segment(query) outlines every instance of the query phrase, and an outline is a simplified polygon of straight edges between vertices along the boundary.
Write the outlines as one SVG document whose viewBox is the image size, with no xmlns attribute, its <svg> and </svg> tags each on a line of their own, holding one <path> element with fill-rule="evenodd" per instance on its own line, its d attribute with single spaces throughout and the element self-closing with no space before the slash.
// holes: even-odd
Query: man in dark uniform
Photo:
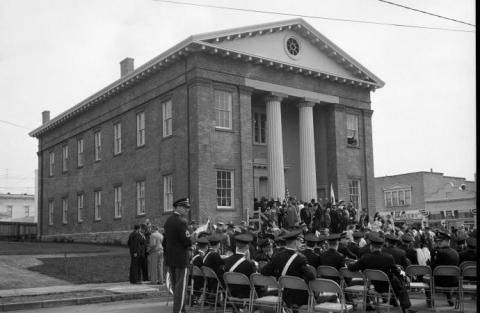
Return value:
<svg viewBox="0 0 480 313">
<path fill-rule="evenodd" d="M 466 250 L 459 253 L 459 264 L 460 264 L 465 261 L 476 261 L 477 259 L 476 242 L 476 238 L 469 237 L 466 239 L 466 243 L 467 247 Z"/>
<path fill-rule="evenodd" d="M 241 273 L 248 277 L 257 270 L 255 263 L 249 259 L 247 251 L 249 251 L 249 243 L 252 242 L 253 238 L 250 234 L 240 234 L 234 237 L 236 243 L 236 253 L 225 259 L 225 272 L 234 272 Z M 248 298 L 250 293 L 250 287 L 238 285 L 230 285 L 229 289 L 233 297 L 244 298 Z"/>
<path fill-rule="evenodd" d="M 407 259 L 409 260 L 411 265 L 412 264 L 417 265 L 418 263 L 417 251 L 414 247 L 414 239 L 411 235 L 407 234 L 403 234 L 401 238 L 401 241 L 403 245 L 403 248 L 406 254 Z"/>
<path fill-rule="evenodd" d="M 315 275 L 308 269 L 306 257 L 297 251 L 299 243 L 298 238 L 302 231 L 300 230 L 293 230 L 285 233 L 283 236 L 286 245 L 284 249 L 273 255 L 271 262 L 265 265 L 261 272 L 264 275 L 269 276 L 273 276 L 277 278 L 287 275 L 299 277 L 305 280 L 307 283 L 311 280 L 315 279 Z M 293 290 L 289 289 L 285 289 L 283 293 L 283 299 L 288 307 L 297 308 L 308 304 L 308 292 Z"/>
<path fill-rule="evenodd" d="M 349 250 L 357 256 L 356 259 L 359 259 L 359 252 L 360 248 L 359 243 L 360 245 L 360 241 L 364 236 L 364 234 L 363 233 L 359 231 L 356 231 L 352 234 L 353 238 L 353 242 L 349 242 L 348 246 Z"/>
<path fill-rule="evenodd" d="M 141 263 L 144 243 L 141 242 L 145 240 L 140 233 L 140 225 L 135 223 L 133 232 L 129 236 L 127 244 L 129 248 L 131 259 L 129 278 L 131 284 L 141 283 Z"/>
<path fill-rule="evenodd" d="M 457 235 L 455 237 L 456 245 L 456 249 L 455 249 L 459 254 L 465 250 L 466 248 L 466 240 L 468 237 L 465 233 L 457 231 Z"/>
<path fill-rule="evenodd" d="M 208 250 L 208 243 L 209 243 L 208 239 L 204 236 L 198 238 L 196 242 L 197 249 L 193 257 L 192 256 L 191 264 L 196 267 L 201 268 L 203 265 L 203 259 Z M 193 302 L 195 302 L 198 297 L 199 297 L 201 293 L 200 291 L 203 287 L 204 282 L 203 277 L 196 276 L 195 278 L 194 276 L 193 287 L 194 291 L 195 289 Z"/>
<path fill-rule="evenodd" d="M 333 267 L 338 270 L 341 268 L 346 266 L 345 256 L 338 251 L 339 242 L 340 234 L 332 234 L 327 237 L 328 243 L 328 249 L 320 255 L 320 265 L 325 266 L 329 266 Z M 330 279 L 340 283 L 339 277 L 325 277 L 326 279 Z"/>
<path fill-rule="evenodd" d="M 374 269 L 382 271 L 388 275 L 393 290 L 397 298 L 399 299 L 402 312 L 416 312 L 410 309 L 411 305 L 408 294 L 403 284 L 399 268 L 396 266 L 392 255 L 382 252 L 382 247 L 384 243 L 384 239 L 377 234 L 369 235 L 369 237 L 371 244 L 371 253 L 366 253 L 361 256 L 360 260 L 347 266 L 350 271 L 356 271 L 368 269 Z M 382 293 L 388 291 L 388 285 L 384 282 L 373 281 L 373 284 L 376 291 Z M 391 304 L 396 305 L 396 300 L 392 298 Z"/>
<path fill-rule="evenodd" d="M 320 264 L 320 257 L 315 251 L 314 253 L 314 248 L 316 243 L 319 242 L 319 238 L 312 233 L 307 233 L 304 237 L 306 243 L 306 247 L 305 248 L 302 252 L 305 257 L 307 258 L 307 263 L 312 266 L 316 269 Z"/>
<path fill-rule="evenodd" d="M 225 263 L 220 254 L 220 243 L 223 237 L 216 233 L 215 233 L 208 237 L 210 246 L 210 250 L 206 254 L 203 260 L 203 265 L 212 269 L 216 274 L 219 280 L 223 283 L 223 274 L 225 271 Z M 207 289 L 210 291 L 215 291 L 217 287 L 217 282 L 213 279 L 209 279 L 207 282 Z"/>
<path fill-rule="evenodd" d="M 168 268 L 174 296 L 173 313 L 185 312 L 184 304 L 186 287 L 187 265 L 188 267 L 191 251 L 190 249 L 192 244 L 190 238 L 190 234 L 187 229 L 187 222 L 185 217 L 188 213 L 190 206 L 189 198 L 182 198 L 173 203 L 174 208 L 174 212 L 166 221 L 164 225 L 165 233 L 163 242 L 165 257 L 165 263 Z"/>
<path fill-rule="evenodd" d="M 396 245 L 399 241 L 395 235 L 391 234 L 387 234 L 385 237 L 386 241 L 385 247 L 382 250 L 382 252 L 387 253 L 392 255 L 396 264 L 401 266 L 405 270 L 410 263 L 406 256 L 406 252 L 403 250 L 397 247 Z"/>
<path fill-rule="evenodd" d="M 143 223 L 141 224 L 140 225 L 140 235 L 143 237 L 141 243 L 141 247 L 142 251 L 140 259 L 140 265 L 142 277 L 143 282 L 144 281 L 149 281 L 148 268 L 148 254 L 147 249 L 150 239 L 151 231 L 147 226 L 147 225 Z"/>
<path fill-rule="evenodd" d="M 435 240 L 437 247 L 432 254 L 431 259 L 431 264 L 432 272 L 438 265 L 449 265 L 458 266 L 460 258 L 458 252 L 452 248 L 450 246 L 451 235 L 444 231 L 438 231 Z M 434 282 L 435 286 L 446 287 L 452 287 L 458 285 L 458 279 L 455 277 L 448 277 L 436 276 Z M 454 304 L 452 300 L 452 293 L 446 292 L 447 301 L 450 306 L 453 306 Z M 431 299 L 430 298 L 430 291 L 426 290 L 427 299 Z M 430 306 L 430 302 L 427 300 L 427 305 Z"/>
<path fill-rule="evenodd" d="M 352 259 L 357 259 L 357 255 L 351 251 L 350 250 L 348 247 L 348 242 L 347 232 L 342 232 L 340 235 L 340 241 L 338 247 L 338 252 L 342 254 L 347 258 Z"/>
<path fill-rule="evenodd" d="M 271 243 L 269 239 L 267 238 L 263 238 L 265 239 L 260 239 L 258 242 L 258 247 L 260 250 L 255 255 L 254 259 L 258 264 L 259 269 L 260 269 L 271 260 L 271 256 L 273 255 L 273 251 Z"/>
</svg>

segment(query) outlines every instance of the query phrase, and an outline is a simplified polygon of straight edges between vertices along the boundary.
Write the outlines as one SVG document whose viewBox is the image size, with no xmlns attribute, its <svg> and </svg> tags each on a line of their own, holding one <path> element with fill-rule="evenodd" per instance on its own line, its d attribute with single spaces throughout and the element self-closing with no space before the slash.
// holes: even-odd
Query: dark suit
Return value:
<svg viewBox="0 0 480 313">
<path fill-rule="evenodd" d="M 307 248 L 302 251 L 302 254 L 306 257 L 307 261 L 308 264 L 312 266 L 316 269 L 320 264 L 320 257 L 317 253 L 316 254 L 312 248 L 307 247 Z"/>
<path fill-rule="evenodd" d="M 459 253 L 459 264 L 460 264 L 465 261 L 476 261 L 477 259 L 477 254 L 475 249 L 468 248 L 468 249 Z"/>
<path fill-rule="evenodd" d="M 130 268 L 129 279 L 131 283 L 137 283 L 141 281 L 141 263 L 144 257 L 145 257 L 144 252 L 145 252 L 144 248 L 145 244 L 144 245 L 145 238 L 137 231 L 133 231 L 129 236 L 127 244 L 128 243 L 131 260 Z"/>
<path fill-rule="evenodd" d="M 251 261 L 245 259 L 239 264 L 237 266 L 232 272 L 241 273 L 245 275 L 249 278 L 252 273 L 256 272 L 256 268 L 255 264 Z M 233 297 L 245 298 L 249 298 L 250 287 L 246 286 L 239 285 L 235 285 L 231 284 L 229 288 Z M 242 254 L 235 254 L 225 259 L 225 272 L 231 271 L 232 266 L 236 264 L 240 259 L 245 256 Z"/>
<path fill-rule="evenodd" d="M 349 242 L 348 247 L 349 250 L 357 256 L 356 259 L 360 258 L 359 257 L 359 252 L 360 248 L 358 243 L 356 242 Z"/>
<path fill-rule="evenodd" d="M 167 219 L 164 225 L 165 233 L 163 242 L 164 250 L 165 263 L 168 268 L 172 287 L 174 288 L 174 296 L 173 313 L 184 312 L 185 288 L 184 280 L 187 279 L 186 275 L 187 271 L 186 268 L 189 264 L 189 258 L 191 242 L 189 233 L 187 229 L 187 223 L 185 219 L 175 212 Z"/>
<path fill-rule="evenodd" d="M 418 265 L 418 261 L 417 252 L 415 249 L 411 248 L 407 248 L 406 252 L 406 256 L 407 258 L 410 262 L 411 263 L 409 264 Z"/>
<path fill-rule="evenodd" d="M 460 258 L 457 251 L 449 247 L 443 247 L 435 250 L 432 256 L 431 267 L 433 272 L 436 266 L 443 265 L 449 265 L 458 266 Z M 444 287 L 455 286 L 458 284 L 458 279 L 455 277 L 447 277 L 437 276 L 435 279 L 435 285 Z"/>
<path fill-rule="evenodd" d="M 197 267 L 201 269 L 203 265 L 203 258 L 206 254 L 202 251 L 197 251 L 197 252 L 193 257 L 191 261 L 192 265 Z M 202 290 L 204 282 L 203 277 L 196 276 L 195 278 L 194 276 L 193 287 L 197 292 L 195 292 L 195 296 L 199 296 L 200 294 L 197 290 Z"/>
<path fill-rule="evenodd" d="M 353 259 L 357 259 L 357 254 L 353 253 L 349 248 L 347 245 L 339 244 L 338 248 L 338 252 L 342 254 L 347 258 Z"/>
<path fill-rule="evenodd" d="M 399 248 L 392 246 L 393 247 L 388 247 L 382 248 L 382 252 L 390 254 L 394 257 L 395 264 L 400 265 L 405 269 L 408 268 L 406 267 L 412 263 L 407 259 L 405 251 Z"/>
<path fill-rule="evenodd" d="M 219 253 L 214 251 L 208 251 L 203 260 L 203 265 L 212 269 L 216 274 L 218 278 L 222 283 L 223 281 L 223 274 L 225 271 L 225 262 L 221 257 Z M 213 279 L 209 279 L 207 282 L 207 289 L 211 291 L 216 290 L 217 286 L 217 282 Z"/>
<path fill-rule="evenodd" d="M 358 258 L 361 258 L 364 254 L 368 254 L 371 253 L 370 246 L 370 244 L 368 244 L 360 248 L 359 249 L 359 253 Z"/>
<path fill-rule="evenodd" d="M 382 271 L 388 275 L 394 292 L 400 302 L 401 308 L 409 308 L 411 305 L 407 292 L 400 278 L 400 271 L 395 264 L 393 256 L 382 251 L 376 251 L 371 253 L 362 255 L 362 257 L 358 261 L 347 266 L 350 271 L 356 271 L 368 269 L 374 269 Z M 380 293 L 388 292 L 388 284 L 383 282 L 373 281 L 374 289 Z"/>
<path fill-rule="evenodd" d="M 273 256 L 271 261 L 262 268 L 261 274 L 269 276 L 274 276 L 278 279 L 281 275 L 285 265 L 295 252 L 297 255 L 287 270 L 285 275 L 295 276 L 304 279 L 307 283 L 311 280 L 315 279 L 315 275 L 308 269 L 306 257 L 300 253 L 291 249 L 286 248 Z M 308 293 L 303 291 L 298 291 L 289 289 L 285 289 L 283 295 L 283 299 L 288 306 L 296 305 L 299 306 L 308 304 Z"/>
<path fill-rule="evenodd" d="M 320 263 L 319 265 L 325 266 L 329 266 L 333 267 L 339 271 L 341 267 L 345 267 L 345 256 L 338 251 L 332 248 L 331 248 L 321 254 L 320 257 Z M 338 277 L 329 277 L 325 276 L 326 279 L 330 279 L 336 281 L 337 283 L 341 283 Z"/>
</svg>

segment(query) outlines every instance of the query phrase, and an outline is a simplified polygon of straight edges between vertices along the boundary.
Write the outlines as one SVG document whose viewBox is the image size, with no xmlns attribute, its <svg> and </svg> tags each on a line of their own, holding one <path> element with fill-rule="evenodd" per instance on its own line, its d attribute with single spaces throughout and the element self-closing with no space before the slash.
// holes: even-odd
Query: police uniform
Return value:
<svg viewBox="0 0 480 313">
<path fill-rule="evenodd" d="M 205 251 L 203 250 L 197 250 L 191 261 L 192 266 L 197 266 L 195 267 L 201 268 L 203 265 L 203 259 L 205 255 Z M 204 281 L 203 277 L 199 276 L 195 276 L 193 282 L 193 287 L 195 291 L 194 295 L 197 297 L 202 293 L 198 291 L 203 288 Z M 207 238 L 206 237 L 202 237 L 198 239 L 197 240 L 197 245 L 202 248 L 207 246 L 209 242 Z"/>
<path fill-rule="evenodd" d="M 304 238 L 307 243 L 307 247 L 302 251 L 303 255 L 306 257 L 307 261 L 308 264 L 312 266 L 316 269 L 320 264 L 320 256 L 314 251 L 314 247 L 312 247 L 312 244 L 315 245 L 315 243 L 319 242 L 319 238 L 314 235 L 316 234 L 311 233 L 307 233 Z"/>
<path fill-rule="evenodd" d="M 413 248 L 411 244 L 414 240 L 413 237 L 408 234 L 404 234 L 401 238 L 401 242 L 402 242 L 404 246 L 404 250 L 407 258 L 410 262 L 410 264 L 412 264 L 417 265 L 418 263 L 417 251 Z"/>
<path fill-rule="evenodd" d="M 315 279 L 315 275 L 307 268 L 307 260 L 304 255 L 293 249 L 287 247 L 272 256 L 272 260 L 264 266 L 261 272 L 263 275 L 276 277 L 277 279 L 282 276 L 287 275 L 299 277 L 305 280 L 307 283 L 311 280 Z M 288 306 L 300 306 L 308 304 L 308 292 L 295 290 L 286 289 L 283 293 L 283 299 Z M 287 242 L 296 239 L 300 234 L 302 230 L 295 230 L 284 233 L 283 237 Z"/>
<path fill-rule="evenodd" d="M 391 246 L 382 248 L 382 252 L 387 253 L 392 255 L 396 264 L 402 266 L 403 269 L 406 269 L 409 264 L 410 266 L 410 261 L 407 259 L 405 251 L 395 246 L 395 245 L 398 241 L 398 240 L 394 235 L 388 234 L 385 237 Z"/>
<path fill-rule="evenodd" d="M 361 232 L 357 231 L 353 233 L 354 242 L 349 242 L 348 245 L 349 250 L 356 255 L 356 259 L 360 258 L 359 257 L 359 252 L 360 248 L 359 244 L 360 243 L 355 240 L 360 240 L 358 239 L 363 238 L 364 234 Z"/>
<path fill-rule="evenodd" d="M 470 237 L 466 239 L 467 248 L 466 250 L 459 253 L 459 264 L 466 261 L 475 261 L 477 260 L 476 243 L 476 239 L 471 237 Z"/>
<path fill-rule="evenodd" d="M 320 265 L 325 266 L 329 266 L 333 267 L 338 270 L 346 265 L 345 256 L 335 249 L 335 248 L 331 247 L 320 255 Z M 336 245 L 340 238 L 340 234 L 332 234 L 327 237 L 330 246 Z M 333 280 L 340 284 L 339 277 L 330 277 L 326 276 L 325 278 Z"/>
<path fill-rule="evenodd" d="M 271 244 L 270 243 L 269 239 L 260 239 L 258 242 L 258 246 L 259 250 L 255 255 L 254 260 L 259 264 L 259 268 L 262 268 L 266 263 L 270 262 L 271 258 L 268 254 L 263 251 L 263 248 L 267 247 Z"/>
<path fill-rule="evenodd" d="M 345 243 L 340 242 L 338 248 L 338 252 L 342 254 L 347 258 L 352 259 L 357 259 L 357 254 L 354 253 L 348 248 L 348 244 L 343 244 Z M 339 240 L 346 238 L 347 233 L 346 232 L 342 232 L 339 237 L 341 239 Z"/>
<path fill-rule="evenodd" d="M 189 233 L 187 229 L 187 221 L 178 212 L 174 212 L 166 221 L 164 225 L 165 233 L 163 244 L 164 248 L 165 265 L 168 266 L 170 278 L 174 292 L 174 296 L 173 313 L 185 312 L 184 305 L 187 270 L 186 269 L 189 264 L 190 248 L 192 244 Z M 181 207 L 190 208 L 189 198 L 183 198 L 176 201 L 173 205 L 175 207 Z"/>
<path fill-rule="evenodd" d="M 225 272 L 234 272 L 243 274 L 249 278 L 252 273 L 256 272 L 257 268 L 254 262 L 249 260 L 244 253 L 239 253 L 237 250 L 236 253 L 225 259 Z M 238 285 L 230 285 L 229 289 L 233 297 L 244 298 L 248 298 L 250 291 L 250 287 L 246 286 Z M 253 238 L 250 234 L 241 234 L 234 237 L 237 243 L 237 247 L 242 245 L 245 246 L 252 242 Z"/>
</svg>

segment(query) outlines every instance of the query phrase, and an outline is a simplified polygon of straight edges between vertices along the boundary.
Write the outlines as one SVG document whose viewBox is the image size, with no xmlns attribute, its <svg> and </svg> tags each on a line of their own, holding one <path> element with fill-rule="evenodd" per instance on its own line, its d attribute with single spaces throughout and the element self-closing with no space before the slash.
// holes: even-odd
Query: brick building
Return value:
<svg viewBox="0 0 480 313">
<path fill-rule="evenodd" d="M 460 177 L 445 176 L 441 173 L 431 171 L 427 172 L 416 172 L 375 178 L 377 210 L 384 215 L 389 214 L 395 217 L 395 221 L 411 223 L 422 223 L 431 227 L 445 226 L 448 230 L 452 226 L 457 227 L 463 224 L 468 228 L 476 227 L 476 183 Z"/>
<path fill-rule="evenodd" d="M 32 223 L 37 221 L 37 213 L 35 200 L 34 195 L 26 194 L 14 194 L 8 193 L 4 194 L 0 193 L 0 221 L 5 222 L 27 222 Z"/>
<path fill-rule="evenodd" d="M 370 92 L 385 85 L 382 81 L 302 19 L 283 21 L 191 36 L 135 70 L 131 57 L 121 61 L 121 78 L 58 116 L 50 120 L 48 111 L 44 111 L 44 123 L 29 134 L 39 139 L 39 198 L 41 233 L 46 239 L 63 233 L 80 239 L 122 238 L 133 225 L 147 217 L 160 225 L 171 210 L 172 200 L 189 195 L 192 204 L 191 218 L 199 222 L 208 220 L 239 221 L 245 218 L 246 209 L 253 209 L 253 197 L 284 198 L 287 188 L 290 195 L 306 201 L 315 198 L 325 201 L 332 185 L 337 199 L 353 200 L 357 206 L 375 210 Z"/>
</svg>

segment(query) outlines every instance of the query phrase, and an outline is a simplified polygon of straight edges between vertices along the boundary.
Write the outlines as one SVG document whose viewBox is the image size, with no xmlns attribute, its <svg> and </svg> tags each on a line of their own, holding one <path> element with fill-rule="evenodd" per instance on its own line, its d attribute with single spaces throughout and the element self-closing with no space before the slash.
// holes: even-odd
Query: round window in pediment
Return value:
<svg viewBox="0 0 480 313">
<path fill-rule="evenodd" d="M 290 58 L 297 59 L 301 53 L 301 45 L 300 40 L 292 36 L 287 36 L 285 39 L 285 43 L 284 47 L 287 54 Z"/>
</svg>

